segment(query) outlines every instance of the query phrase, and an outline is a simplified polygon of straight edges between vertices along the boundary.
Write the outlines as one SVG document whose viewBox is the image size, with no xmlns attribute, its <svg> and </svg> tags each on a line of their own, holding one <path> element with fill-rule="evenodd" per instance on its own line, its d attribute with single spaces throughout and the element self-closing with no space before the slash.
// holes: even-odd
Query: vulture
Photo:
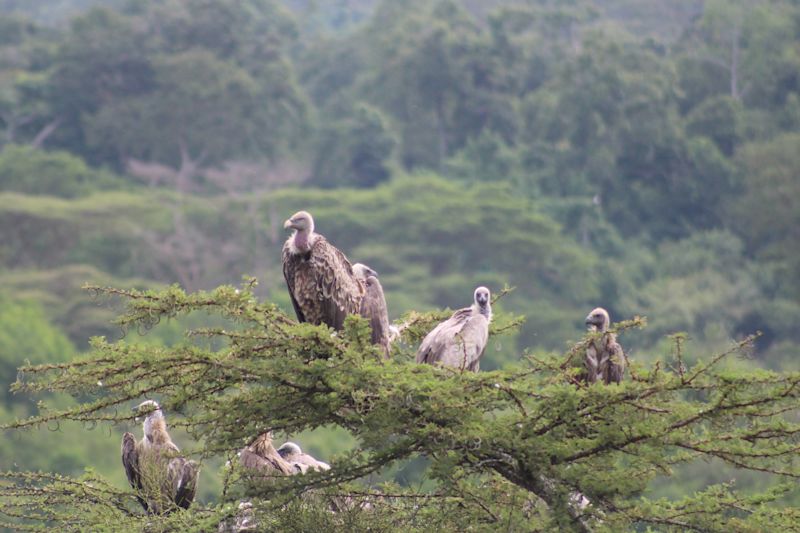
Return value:
<svg viewBox="0 0 800 533">
<path fill-rule="evenodd" d="M 330 465 L 324 462 L 318 460 L 302 451 L 298 444 L 291 442 L 286 442 L 278 448 L 277 452 L 282 458 L 290 464 L 296 467 L 300 472 L 305 473 L 310 469 L 318 471 L 330 470 Z"/>
<path fill-rule="evenodd" d="M 249 445 L 240 451 L 239 458 L 243 467 L 254 470 L 260 473 L 265 477 L 292 475 L 299 472 L 299 469 L 295 467 L 284 459 L 275 449 L 272 443 L 272 435 L 271 430 L 261 434 Z"/>
<path fill-rule="evenodd" d="M 197 463 L 179 455 L 179 449 L 173 442 L 167 430 L 165 419 L 160 406 L 154 400 L 146 400 L 133 409 L 137 413 L 147 413 L 143 423 L 143 438 L 137 443 L 133 434 L 127 432 L 123 435 L 121 451 L 123 465 L 130 484 L 138 493 L 137 498 L 147 513 L 158 514 L 174 511 L 177 507 L 188 509 L 194 499 L 199 469 Z"/>
<path fill-rule="evenodd" d="M 336 330 L 341 330 L 346 316 L 360 313 L 362 297 L 365 291 L 364 285 L 354 275 L 352 266 L 345 255 L 314 230 L 314 220 L 308 212 L 300 211 L 284 222 L 284 228 L 295 230 L 283 246 L 282 255 L 283 272 L 298 320 L 316 325 L 325 324 Z"/>
<path fill-rule="evenodd" d="M 488 340 L 489 326 L 492 314 L 490 299 L 490 291 L 485 287 L 478 287 L 474 292 L 474 301 L 473 306 L 457 310 L 452 316 L 435 327 L 423 340 L 417 353 L 416 363 L 438 364 L 478 372 L 479 368 L 479 360 L 483 354 Z"/>
<path fill-rule="evenodd" d="M 587 370 L 587 383 L 594 383 L 601 379 L 606 385 L 612 382 L 618 383 L 622 380 L 625 367 L 625 358 L 622 347 L 617 341 L 614 333 L 608 332 L 610 324 L 610 318 L 607 310 L 597 307 L 586 317 L 585 322 L 591 332 L 599 332 L 603 334 L 590 340 L 586 350 L 585 363 Z"/>
<path fill-rule="evenodd" d="M 389 359 L 389 343 L 390 332 L 387 307 L 382 286 L 377 277 L 377 272 L 363 264 L 357 263 L 352 266 L 354 274 L 365 286 L 365 293 L 361 301 L 360 314 L 369 320 L 372 332 L 371 337 L 371 343 L 382 346 L 384 353 L 384 358 Z"/>
</svg>

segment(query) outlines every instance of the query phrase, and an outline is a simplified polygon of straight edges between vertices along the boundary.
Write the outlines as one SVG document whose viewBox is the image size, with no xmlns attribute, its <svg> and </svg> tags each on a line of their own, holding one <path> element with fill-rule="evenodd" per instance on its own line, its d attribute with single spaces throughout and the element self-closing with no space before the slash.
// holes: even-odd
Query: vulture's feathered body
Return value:
<svg viewBox="0 0 800 533">
<path fill-rule="evenodd" d="M 586 350 L 585 361 L 587 372 L 587 383 L 601 381 L 606 384 L 612 383 L 618 383 L 622 380 L 625 368 L 625 357 L 621 345 L 617 342 L 615 334 L 608 331 L 610 324 L 610 318 L 608 312 L 602 308 L 595 308 L 586 318 L 585 322 L 590 331 L 602 333 L 598 337 L 590 340 Z"/>
<path fill-rule="evenodd" d="M 361 302 L 360 315 L 370 320 L 371 332 L 371 340 L 373 344 L 380 345 L 383 349 L 385 358 L 389 358 L 390 331 L 389 326 L 388 311 L 382 286 L 377 277 L 377 273 L 367 266 L 357 262 L 353 267 L 354 275 L 364 284 L 365 292 Z"/>
<path fill-rule="evenodd" d="M 180 456 L 178 447 L 173 443 L 168 433 L 162 411 L 156 402 L 148 400 L 133 409 L 137 411 L 151 410 L 143 422 L 143 437 L 138 443 L 132 433 L 127 432 L 123 435 L 121 451 L 123 464 L 128 479 L 132 487 L 138 491 L 137 498 L 147 512 L 157 514 L 174 511 L 178 507 L 188 509 L 194 499 L 199 468 L 197 463 Z"/>
<path fill-rule="evenodd" d="M 477 372 L 479 368 L 479 361 L 487 345 L 491 315 L 490 291 L 485 287 L 478 287 L 474 293 L 474 302 L 472 306 L 458 310 L 448 319 L 436 326 L 423 340 L 417 353 L 416 359 L 417 363 L 438 364 Z"/>
<path fill-rule="evenodd" d="M 292 475 L 300 471 L 283 458 L 273 446 L 271 432 L 265 432 L 260 435 L 248 446 L 240 452 L 240 461 L 243 467 L 253 470 L 265 477 L 270 477 Z"/>
<path fill-rule="evenodd" d="M 322 235 L 315 233 L 313 219 L 309 213 L 301 210 L 285 222 L 284 227 L 295 230 L 284 245 L 282 253 L 283 272 L 298 320 L 318 325 L 325 324 L 337 330 L 341 330 L 346 315 L 359 313 L 364 292 L 364 286 L 354 275 L 351 264 L 343 253 L 327 241 Z"/>
<path fill-rule="evenodd" d="M 318 471 L 330 470 L 330 465 L 322 461 L 316 459 L 310 455 L 302 451 L 300 447 L 296 443 L 290 442 L 286 442 L 278 448 L 277 453 L 286 461 L 304 473 L 311 469 Z"/>
</svg>

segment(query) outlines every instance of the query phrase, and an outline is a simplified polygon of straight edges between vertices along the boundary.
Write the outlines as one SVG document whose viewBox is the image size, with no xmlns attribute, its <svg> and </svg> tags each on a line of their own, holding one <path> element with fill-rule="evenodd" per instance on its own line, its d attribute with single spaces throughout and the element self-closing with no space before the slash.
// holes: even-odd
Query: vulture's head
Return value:
<svg viewBox="0 0 800 533">
<path fill-rule="evenodd" d="M 292 442 L 287 442 L 279 447 L 277 451 L 281 457 L 287 460 L 293 457 L 299 456 L 302 452 L 301 448 L 296 443 Z"/>
<path fill-rule="evenodd" d="M 487 314 L 491 312 L 491 306 L 490 304 L 491 294 L 488 288 L 482 286 L 475 289 L 474 294 L 474 301 L 478 308 L 483 314 Z"/>
<path fill-rule="evenodd" d="M 370 277 L 378 277 L 378 273 L 374 270 L 367 266 L 361 263 L 356 263 L 352 265 L 353 273 L 357 279 L 365 280 Z"/>
<path fill-rule="evenodd" d="M 142 417 L 149 418 L 152 416 L 164 416 L 159 405 L 155 400 L 146 400 L 131 409 L 136 414 L 135 418 L 138 422 Z"/>
<path fill-rule="evenodd" d="M 314 221 L 310 213 L 306 211 L 299 211 L 286 220 L 284 224 L 284 229 L 292 229 L 301 232 L 310 233 L 314 231 Z"/>
<path fill-rule="evenodd" d="M 591 311 L 584 321 L 591 331 L 606 331 L 610 324 L 610 318 L 608 313 L 605 309 L 598 307 Z"/>
</svg>

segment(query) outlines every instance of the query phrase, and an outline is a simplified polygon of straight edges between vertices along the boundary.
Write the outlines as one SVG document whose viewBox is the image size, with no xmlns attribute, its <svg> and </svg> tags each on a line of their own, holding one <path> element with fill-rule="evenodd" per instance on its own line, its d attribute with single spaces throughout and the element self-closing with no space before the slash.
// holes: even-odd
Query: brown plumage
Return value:
<svg viewBox="0 0 800 533">
<path fill-rule="evenodd" d="M 585 322 L 590 331 L 603 333 L 599 337 L 590 340 L 586 350 L 585 361 L 587 372 L 587 383 L 593 383 L 599 380 L 606 384 L 621 382 L 625 368 L 625 357 L 621 345 L 617 342 L 615 334 L 608 331 L 610 324 L 610 318 L 607 310 L 597 307 L 586 317 Z"/>
<path fill-rule="evenodd" d="M 488 339 L 488 329 L 491 318 L 490 290 L 485 287 L 478 287 L 474 293 L 474 302 L 472 306 L 458 310 L 448 319 L 442 322 L 427 335 L 422 342 L 417 353 L 416 359 L 417 363 L 438 364 L 478 372 L 479 368 L 479 361 L 485 350 Z"/>
<path fill-rule="evenodd" d="M 382 347 L 384 352 L 384 358 L 389 359 L 389 328 L 388 311 L 382 286 L 375 271 L 369 267 L 360 263 L 356 263 L 352 266 L 355 277 L 364 283 L 365 293 L 362 299 L 360 310 L 360 315 L 370 320 L 371 332 L 371 342 Z"/>
<path fill-rule="evenodd" d="M 161 409 L 155 401 L 148 400 L 133 409 L 138 412 L 150 410 L 143 423 L 143 438 L 137 443 L 133 434 L 126 432 L 123 436 L 121 449 L 123 465 L 130 484 L 137 492 L 137 498 L 147 513 L 158 514 L 171 512 L 179 508 L 188 509 L 194 499 L 199 468 L 196 462 L 180 457 L 178 447 L 173 443 L 167 431 L 165 420 Z"/>
<path fill-rule="evenodd" d="M 359 313 L 365 289 L 363 284 L 354 275 L 351 264 L 345 255 L 314 230 L 314 221 L 310 214 L 301 210 L 285 222 L 284 227 L 295 230 L 285 243 L 282 252 L 283 272 L 297 317 L 300 322 L 308 322 L 316 325 L 325 324 L 337 330 L 342 329 L 346 315 Z"/>
<path fill-rule="evenodd" d="M 240 452 L 240 461 L 243 467 L 256 471 L 265 478 L 279 476 L 293 475 L 299 471 L 279 454 L 274 447 L 272 441 L 272 433 L 268 431 L 260 435 L 248 446 Z"/>
</svg>

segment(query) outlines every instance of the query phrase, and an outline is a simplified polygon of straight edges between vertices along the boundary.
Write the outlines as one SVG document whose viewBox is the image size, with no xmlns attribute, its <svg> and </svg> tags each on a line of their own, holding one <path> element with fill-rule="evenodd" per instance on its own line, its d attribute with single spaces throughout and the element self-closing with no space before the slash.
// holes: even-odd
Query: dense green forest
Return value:
<svg viewBox="0 0 800 533">
<path fill-rule="evenodd" d="M 739 369 L 797 372 L 800 304 L 800 5 L 790 0 L 678 0 L 667 2 L 620 0 L 437 1 L 419 0 L 218 0 L 0 1 L 0 382 L 0 424 L 36 414 L 40 399 L 65 409 L 75 398 L 10 393 L 21 365 L 65 362 L 89 351 L 92 336 L 156 346 L 183 345 L 185 328 L 210 326 L 203 314 L 165 321 L 148 332 L 111 324 L 120 307 L 81 288 L 84 284 L 153 290 L 177 284 L 188 291 L 209 290 L 255 276 L 254 296 L 292 312 L 280 266 L 284 219 L 301 208 L 313 212 L 318 230 L 351 258 L 379 271 L 393 321 L 411 312 L 467 306 L 476 285 L 515 289 L 496 304 L 498 312 L 526 317 L 520 329 L 490 339 L 482 369 L 510 368 L 529 354 L 560 354 L 582 338 L 586 312 L 603 305 L 615 321 L 646 317 L 646 328 L 625 330 L 619 337 L 633 363 L 674 365 L 677 332 L 689 365 L 759 331 L 749 356 L 727 363 Z M 0 444 L 0 470 L 39 470 L 79 476 L 89 467 L 122 490 L 127 484 L 119 460 L 120 425 L 63 424 L 23 432 L 7 430 Z M 676 499 L 733 478 L 744 491 L 764 488 L 769 478 L 711 461 L 686 465 L 673 477 L 656 477 L 645 492 Z M 290 436 L 331 464 L 358 443 L 351 434 L 333 427 Z M 402 485 L 428 484 L 424 461 L 417 459 L 379 474 Z M 225 470 L 219 457 L 203 470 L 199 501 L 214 502 Z M 176 440 L 191 449 L 189 436 L 176 431 Z"/>
</svg>

